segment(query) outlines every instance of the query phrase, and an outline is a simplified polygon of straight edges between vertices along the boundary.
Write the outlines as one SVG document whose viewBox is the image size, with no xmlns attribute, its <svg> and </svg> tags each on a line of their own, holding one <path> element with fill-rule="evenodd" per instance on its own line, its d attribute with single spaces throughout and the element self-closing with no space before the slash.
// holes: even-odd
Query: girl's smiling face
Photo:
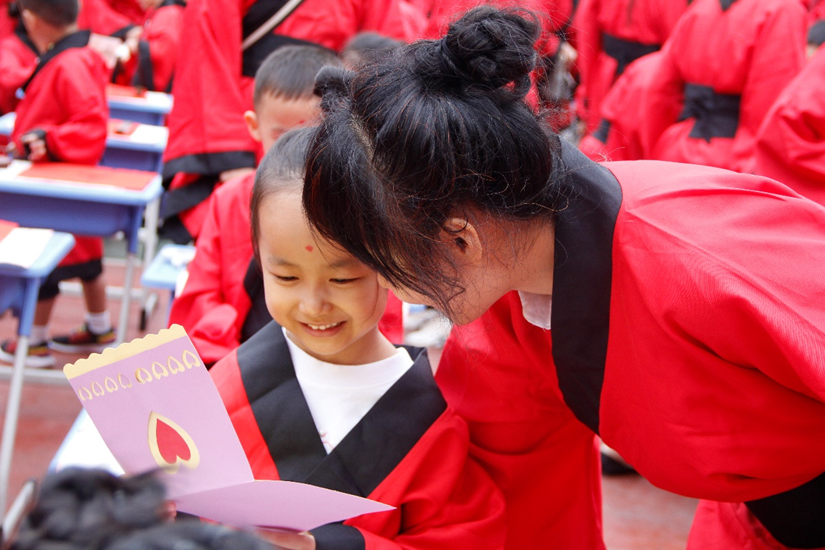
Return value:
<svg viewBox="0 0 825 550">
<path fill-rule="evenodd" d="M 382 339 L 377 327 L 386 307 L 387 291 L 379 286 L 377 276 L 357 259 L 326 241 L 318 240 L 312 235 L 303 213 L 299 188 L 275 193 L 264 198 L 260 205 L 258 249 L 262 268 L 267 307 L 272 317 L 290 333 L 295 344 L 315 358 L 335 364 L 361 364 L 383 359 L 379 354 L 382 346 L 377 343 Z"/>
</svg>

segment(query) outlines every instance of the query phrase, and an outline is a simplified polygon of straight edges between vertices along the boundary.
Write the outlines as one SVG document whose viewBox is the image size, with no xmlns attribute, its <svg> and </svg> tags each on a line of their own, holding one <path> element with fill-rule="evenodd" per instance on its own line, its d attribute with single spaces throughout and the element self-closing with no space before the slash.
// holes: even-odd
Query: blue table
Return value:
<svg viewBox="0 0 825 550">
<path fill-rule="evenodd" d="M 164 153 L 168 138 L 168 131 L 167 127 L 141 123 L 131 134 L 127 135 L 110 132 L 107 137 L 106 148 L 100 165 L 118 168 L 125 168 L 158 172 L 162 171 Z M 0 136 L 10 136 L 12 132 L 17 113 L 11 112 L 0 117 Z"/>
<path fill-rule="evenodd" d="M 0 170 L 0 219 L 6 219 L 28 227 L 41 227 L 83 235 L 106 237 L 122 231 L 128 243 L 124 287 L 119 323 L 117 329 L 117 343 L 121 343 L 125 335 L 134 270 L 134 262 L 138 244 L 138 235 L 142 222 L 143 212 L 147 205 L 158 199 L 162 192 L 160 175 L 146 173 L 149 183 L 139 191 L 106 185 L 73 183 L 57 179 L 47 180 L 22 177 L 18 174 L 31 164 L 23 161 L 15 161 L 9 168 Z M 102 178 L 116 176 L 117 169 L 100 167 L 86 167 Z"/>
<path fill-rule="evenodd" d="M 130 120 L 143 123 L 162 126 L 165 124 L 165 117 L 171 111 L 173 100 L 170 94 L 159 92 L 146 92 L 141 96 L 132 96 L 121 93 L 114 94 L 110 92 L 107 96 L 107 101 L 110 111 L 110 118 Z M 119 89 L 121 91 L 128 91 L 119 86 L 110 85 L 109 90 Z"/>
<path fill-rule="evenodd" d="M 168 127 L 141 124 L 128 135 L 110 132 L 107 138 L 105 152 L 100 164 L 104 166 L 150 171 L 161 173 L 163 165 L 163 155 L 168 137 Z M 156 201 L 146 207 L 145 224 L 147 231 L 144 241 L 144 266 L 148 264 L 154 257 L 157 244 L 157 227 L 159 223 L 160 202 Z M 12 112 L 0 117 L 0 136 L 10 136 L 13 130 L 16 114 Z M 146 320 L 154 302 L 144 291 L 141 300 L 143 307 L 141 319 L 141 329 L 145 328 Z"/>
<path fill-rule="evenodd" d="M 25 268 L 12 265 L 0 264 L 0 313 L 12 308 L 18 316 L 18 340 L 10 384 L 0 450 L 0 516 L 2 516 L 7 498 L 9 476 L 16 432 L 25 370 L 25 360 L 27 355 L 39 288 L 43 279 L 53 270 L 74 245 L 74 238 L 68 233 L 54 233 L 46 247 L 31 267 Z"/>
<path fill-rule="evenodd" d="M 166 244 L 144 270 L 141 276 L 141 285 L 145 288 L 152 288 L 170 291 L 170 298 L 167 313 L 168 322 L 168 312 L 171 308 L 179 276 L 183 272 L 194 257 L 195 247 L 187 245 Z"/>
</svg>

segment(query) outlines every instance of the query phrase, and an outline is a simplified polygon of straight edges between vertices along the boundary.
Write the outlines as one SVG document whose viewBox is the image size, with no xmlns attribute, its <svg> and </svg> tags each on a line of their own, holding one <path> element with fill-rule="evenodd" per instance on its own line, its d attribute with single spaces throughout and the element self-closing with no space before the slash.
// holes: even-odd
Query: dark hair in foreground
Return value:
<svg viewBox="0 0 825 550">
<path fill-rule="evenodd" d="M 79 4 L 78 0 L 17 0 L 20 10 L 28 10 L 52 25 L 58 27 L 65 27 L 73 24 L 77 21 L 79 10 Z"/>
<path fill-rule="evenodd" d="M 448 300 L 462 291 L 452 259 L 439 236 L 444 223 L 451 217 L 462 217 L 475 210 L 503 221 L 519 221 L 552 214 L 556 200 L 548 183 L 558 161 L 559 139 L 546 130 L 524 99 L 531 86 L 530 74 L 536 63 L 534 44 L 540 31 L 537 19 L 526 12 L 480 7 L 470 11 L 451 26 L 444 39 L 412 43 L 354 72 L 324 68 L 316 80 L 316 92 L 321 95 L 324 118 L 309 152 L 303 200 L 309 220 L 321 235 L 338 243 L 394 285 L 422 293 L 449 313 Z"/>
<path fill-rule="evenodd" d="M 68 468 L 45 478 L 33 508 L 24 519 L 17 536 L 11 546 L 11 550 L 180 550 L 272 550 L 270 545 L 252 535 L 222 526 L 187 520 L 171 523 L 167 522 L 164 507 L 165 487 L 151 475 L 117 477 L 102 469 Z"/>
<path fill-rule="evenodd" d="M 261 204 L 267 197 L 286 190 L 301 191 L 305 170 L 306 154 L 315 131 L 316 127 L 302 127 L 287 131 L 274 143 L 261 162 L 256 172 L 254 185 L 250 204 L 252 244 L 256 259 L 260 262 L 258 244 L 260 233 L 260 210 Z"/>
<path fill-rule="evenodd" d="M 327 66 L 342 66 L 342 62 L 333 51 L 319 46 L 307 45 L 289 45 L 277 49 L 268 55 L 256 72 L 253 98 L 254 104 L 257 108 L 260 101 L 266 94 L 290 100 L 312 98 L 315 78 L 322 67 Z"/>
</svg>

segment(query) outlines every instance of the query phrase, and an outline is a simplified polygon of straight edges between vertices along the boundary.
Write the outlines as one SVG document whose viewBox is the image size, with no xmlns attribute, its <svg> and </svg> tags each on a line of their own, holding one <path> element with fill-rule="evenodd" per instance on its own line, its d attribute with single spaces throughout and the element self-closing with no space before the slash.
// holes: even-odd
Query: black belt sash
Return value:
<svg viewBox="0 0 825 550">
<path fill-rule="evenodd" d="M 695 117 L 695 123 L 689 135 L 692 138 L 698 138 L 705 139 L 708 143 L 713 137 L 733 138 L 738 130 L 741 95 L 725 94 L 717 93 L 710 87 L 687 83 L 684 89 L 684 106 L 678 120 L 680 121 Z"/>
<path fill-rule="evenodd" d="M 606 33 L 602 33 L 602 50 L 609 56 L 617 61 L 617 67 L 614 78 L 618 78 L 625 70 L 628 65 L 637 59 L 645 55 L 658 51 L 662 46 L 658 44 L 644 44 L 623 39 L 610 35 Z"/>
<path fill-rule="evenodd" d="M 778 542 L 791 548 L 802 549 L 812 549 L 825 547 L 825 472 L 813 480 L 799 487 L 780 494 L 745 503 L 749 509 Z"/>
</svg>

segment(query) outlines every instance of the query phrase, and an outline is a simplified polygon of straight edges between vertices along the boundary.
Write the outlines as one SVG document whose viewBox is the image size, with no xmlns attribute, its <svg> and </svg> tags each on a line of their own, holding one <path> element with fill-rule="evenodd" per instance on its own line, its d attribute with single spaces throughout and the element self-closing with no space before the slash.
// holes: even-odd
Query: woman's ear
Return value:
<svg viewBox="0 0 825 550">
<path fill-rule="evenodd" d="M 474 225 L 466 219 L 462 218 L 449 218 L 444 224 L 440 233 L 440 238 L 442 242 L 448 245 L 456 256 L 462 263 L 475 264 L 480 264 L 483 257 L 483 252 L 480 238 Z"/>
</svg>

